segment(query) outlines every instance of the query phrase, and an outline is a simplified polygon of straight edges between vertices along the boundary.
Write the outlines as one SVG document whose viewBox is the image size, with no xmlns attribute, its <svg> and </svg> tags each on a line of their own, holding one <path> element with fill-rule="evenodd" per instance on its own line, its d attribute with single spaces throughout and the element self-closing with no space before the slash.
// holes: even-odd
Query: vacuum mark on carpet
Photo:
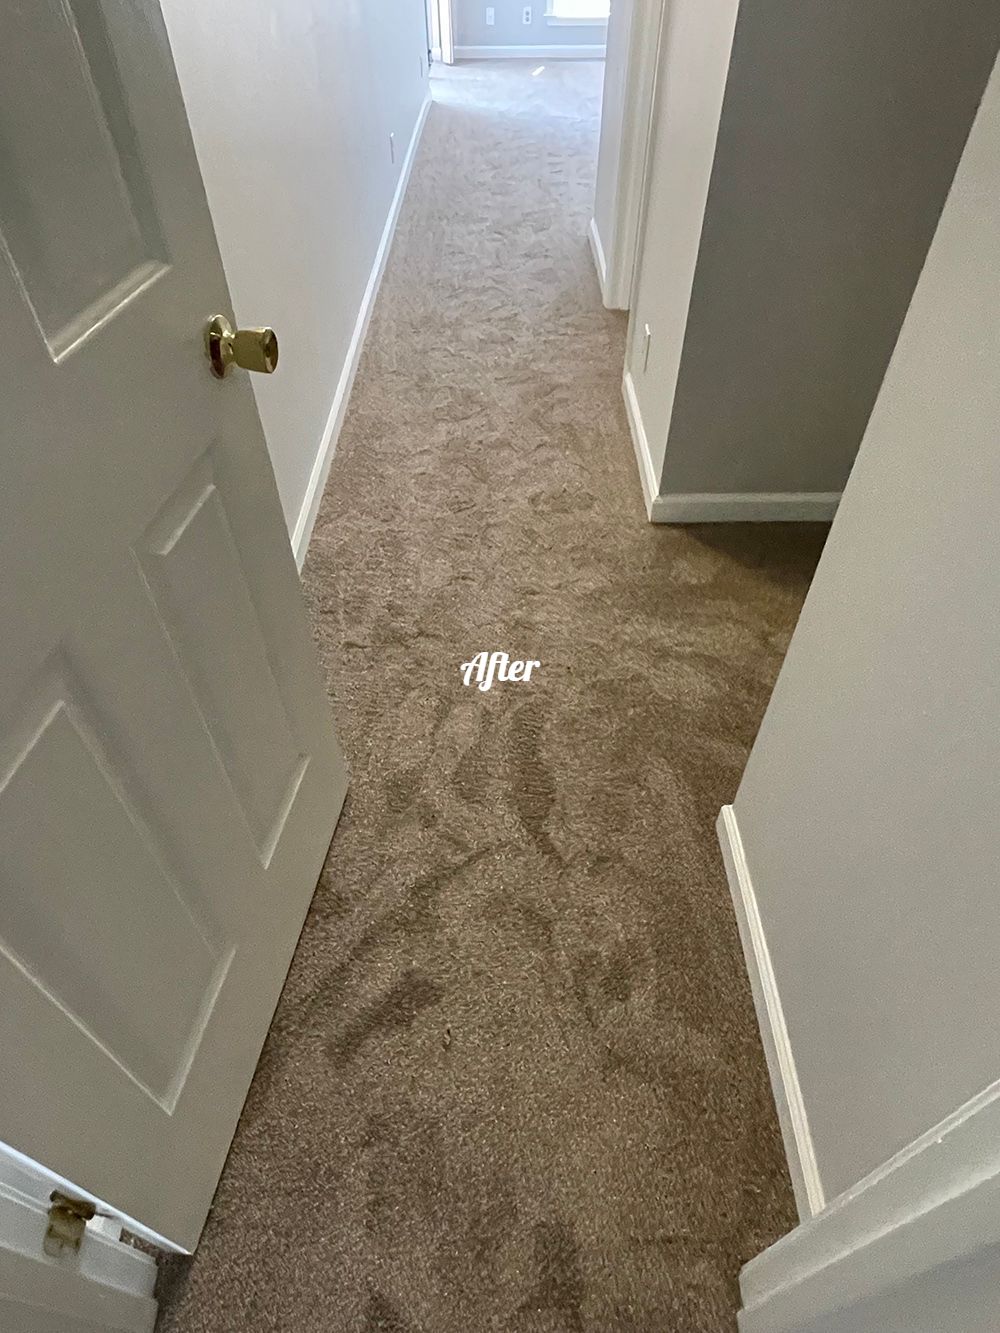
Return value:
<svg viewBox="0 0 1000 1333">
<path fill-rule="evenodd" d="M 414 1333 L 412 1325 L 405 1321 L 381 1294 L 372 1292 L 370 1296 L 363 1333 Z"/>
<path fill-rule="evenodd" d="M 533 1229 L 535 1262 L 539 1275 L 535 1288 L 519 1308 L 520 1314 L 545 1310 L 557 1311 L 564 1318 L 567 1333 L 581 1333 L 584 1327 L 581 1308 L 584 1297 L 584 1285 L 581 1269 L 579 1248 L 571 1227 L 562 1220 L 539 1222 Z"/>
<path fill-rule="evenodd" d="M 370 1038 L 409 1028 L 422 1011 L 439 1003 L 444 994 L 444 987 L 429 978 L 411 971 L 406 973 L 391 989 L 355 1021 L 344 1034 L 328 1043 L 327 1052 L 334 1066 L 340 1069 L 350 1062 Z"/>
<path fill-rule="evenodd" d="M 562 858 L 546 830 L 546 821 L 555 803 L 556 789 L 553 776 L 541 753 L 543 719 L 534 707 L 524 705 L 515 714 L 511 724 L 509 771 L 511 776 L 511 795 L 512 803 L 523 826 L 542 853 L 561 862 Z"/>
</svg>

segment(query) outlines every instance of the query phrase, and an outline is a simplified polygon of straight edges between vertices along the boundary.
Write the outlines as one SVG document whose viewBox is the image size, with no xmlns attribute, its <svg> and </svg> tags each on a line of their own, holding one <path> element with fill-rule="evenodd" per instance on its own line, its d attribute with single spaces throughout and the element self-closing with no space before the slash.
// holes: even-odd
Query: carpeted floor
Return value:
<svg viewBox="0 0 1000 1333">
<path fill-rule="evenodd" d="M 196 1259 L 165 1263 L 161 1288 L 163 1333 L 484 1333 L 718 1333 L 735 1328 L 738 1266 L 794 1223 L 793 1206 L 713 820 L 733 794 L 822 544 L 821 527 L 653 528 L 646 523 L 620 396 L 625 318 L 602 310 L 585 236 L 592 195 L 600 67 L 509 62 L 458 66 L 438 89 L 303 578 L 354 784 Z M 492 648 L 540 661 L 529 683 L 463 688 L 459 664 Z"/>
</svg>

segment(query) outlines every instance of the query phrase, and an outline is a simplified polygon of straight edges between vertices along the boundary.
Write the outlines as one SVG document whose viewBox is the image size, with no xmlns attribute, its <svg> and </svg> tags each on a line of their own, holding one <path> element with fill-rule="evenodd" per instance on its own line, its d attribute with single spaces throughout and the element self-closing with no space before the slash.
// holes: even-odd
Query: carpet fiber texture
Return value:
<svg viewBox="0 0 1000 1333">
<path fill-rule="evenodd" d="M 585 236 L 592 198 L 601 71 L 597 65 L 504 63 L 459 66 L 436 83 L 436 95 L 303 576 L 317 642 L 354 779 L 197 1258 L 165 1262 L 160 1289 L 163 1333 L 486 1333 L 718 1333 L 735 1328 L 738 1267 L 796 1221 L 714 822 L 720 805 L 733 796 L 822 544 L 822 527 L 653 528 L 646 522 L 620 395 L 625 319 L 602 308 Z M 460 664 L 489 649 L 540 661 L 529 682 L 464 687 Z"/>
</svg>

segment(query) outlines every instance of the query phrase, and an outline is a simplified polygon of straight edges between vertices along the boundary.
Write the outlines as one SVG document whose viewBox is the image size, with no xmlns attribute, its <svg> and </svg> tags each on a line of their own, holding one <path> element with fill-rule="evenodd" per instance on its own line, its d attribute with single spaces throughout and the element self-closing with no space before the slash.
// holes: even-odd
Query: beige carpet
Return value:
<svg viewBox="0 0 1000 1333">
<path fill-rule="evenodd" d="M 823 529 L 802 527 L 653 528 L 646 523 L 620 396 L 625 318 L 603 311 L 585 238 L 593 186 L 600 67 L 511 63 L 460 66 L 439 86 L 303 578 L 325 672 L 354 775 L 351 792 L 196 1260 L 165 1263 L 161 1293 L 164 1333 L 484 1333 L 718 1333 L 735 1328 L 738 1266 L 794 1223 L 793 1207 L 713 820 L 734 792 L 820 549 Z M 459 665 L 486 648 L 541 661 L 530 682 L 464 689 Z"/>
</svg>

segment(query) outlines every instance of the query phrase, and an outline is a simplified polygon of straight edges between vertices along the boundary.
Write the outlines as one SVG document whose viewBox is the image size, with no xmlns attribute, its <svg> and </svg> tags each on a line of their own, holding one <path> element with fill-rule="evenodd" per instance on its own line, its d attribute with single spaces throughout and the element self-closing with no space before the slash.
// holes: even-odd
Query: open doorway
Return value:
<svg viewBox="0 0 1000 1333">
<path fill-rule="evenodd" d="M 429 56 L 431 63 L 437 62 L 452 65 L 455 59 L 454 30 L 454 21 L 452 0 L 426 0 L 429 41 Z"/>
<path fill-rule="evenodd" d="M 447 64 L 468 60 L 497 59 L 604 59 L 612 0 L 539 0 L 526 4 L 519 0 L 496 0 L 491 4 L 483 4 L 478 0 L 425 0 L 432 61 Z"/>
</svg>

